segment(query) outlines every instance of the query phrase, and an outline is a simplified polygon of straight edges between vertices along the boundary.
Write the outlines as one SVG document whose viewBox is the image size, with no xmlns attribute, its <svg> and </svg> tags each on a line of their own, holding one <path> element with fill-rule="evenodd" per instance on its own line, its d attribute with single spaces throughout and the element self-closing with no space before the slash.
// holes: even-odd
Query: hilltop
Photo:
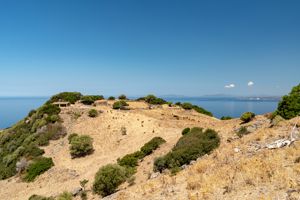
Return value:
<svg viewBox="0 0 300 200">
<path fill-rule="evenodd" d="M 250 122 L 243 124 L 240 119 L 220 120 L 212 117 L 210 113 L 189 105 L 171 104 L 157 99 L 150 103 L 142 99 L 133 101 L 124 99 L 127 104 L 117 109 L 113 109 L 118 101 L 112 98 L 108 101 L 98 97 L 96 99 L 86 98 L 84 103 L 73 99 L 70 105 L 60 108 L 57 118 L 52 116 L 57 115 L 52 112 L 51 116 L 43 114 L 43 118 L 48 119 L 55 124 L 59 122 L 65 130 L 65 134 L 53 140 L 49 140 L 49 144 L 40 147 L 44 152 L 43 157 L 52 158 L 54 164 L 51 168 L 40 175 L 32 182 L 24 182 L 21 175 L 15 175 L 0 181 L 0 199 L 12 199 L 21 200 L 26 199 L 35 194 L 54 198 L 65 191 L 72 192 L 80 187 L 80 181 L 85 179 L 89 181 L 86 186 L 88 199 L 99 199 L 99 195 L 92 192 L 95 175 L 100 168 L 110 163 L 117 163 L 117 159 L 137 151 L 154 137 L 162 137 L 165 141 L 153 153 L 139 160 L 136 168 L 135 179 L 130 182 L 125 182 L 118 187 L 117 192 L 103 199 L 243 199 L 298 199 L 300 195 L 300 183 L 298 179 L 300 171 L 299 141 L 294 141 L 291 145 L 273 149 L 268 149 L 267 145 L 279 139 L 290 139 L 290 132 L 295 123 L 300 127 L 300 118 L 296 117 L 289 120 L 280 119 L 275 124 L 268 115 L 255 116 Z M 164 155 L 171 151 L 174 146 L 182 136 L 182 130 L 188 127 L 200 127 L 205 130 L 211 129 L 217 132 L 220 139 L 220 146 L 209 153 L 183 166 L 177 172 L 172 174 L 170 170 L 165 170 L 161 173 L 153 171 L 153 165 L 156 158 Z M 93 139 L 93 152 L 86 156 L 74 159 L 70 154 L 68 137 L 74 133 L 81 135 L 87 135 Z M 91 118 L 90 109 L 96 110 L 97 116 Z M 246 127 L 247 131 L 239 135 L 240 127 Z M 61 102 L 56 98 L 52 98 L 48 103 Z M 28 117 L 23 123 L 31 123 L 32 117 Z M 299 133 L 298 127 L 293 135 L 298 139 Z M 73 199 L 80 199 L 79 195 Z"/>
</svg>

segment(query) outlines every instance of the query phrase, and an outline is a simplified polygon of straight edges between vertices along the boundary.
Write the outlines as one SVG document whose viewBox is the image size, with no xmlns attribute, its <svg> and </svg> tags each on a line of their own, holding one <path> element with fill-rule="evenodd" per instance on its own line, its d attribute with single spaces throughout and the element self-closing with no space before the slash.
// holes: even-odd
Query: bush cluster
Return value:
<svg viewBox="0 0 300 200">
<path fill-rule="evenodd" d="M 121 100 L 120 101 L 116 101 L 113 105 L 113 109 L 123 109 L 127 106 L 129 105 L 125 102 L 127 101 Z"/>
<path fill-rule="evenodd" d="M 70 153 L 72 158 L 82 157 L 90 154 L 94 151 L 93 144 L 93 140 L 90 136 L 86 135 L 82 135 L 80 136 L 76 134 L 71 134 L 68 138 L 70 146 Z"/>
<path fill-rule="evenodd" d="M 218 147 L 220 143 L 220 139 L 218 135 L 214 130 L 208 129 L 204 132 L 202 128 L 192 128 L 189 132 L 181 137 L 178 141 L 173 149 L 169 153 L 162 157 L 157 158 L 154 163 L 154 171 L 158 171 L 161 172 L 165 169 L 171 169 L 171 171 L 176 172 L 181 166 L 185 164 L 189 164 L 191 160 L 196 160 L 197 158 L 209 153 L 213 150 Z"/>
<path fill-rule="evenodd" d="M 91 109 L 90 111 L 89 109 L 88 116 L 93 118 L 97 117 L 99 113 L 98 112 L 97 110 L 93 109 Z"/>
<path fill-rule="evenodd" d="M 49 101 L 46 103 L 51 103 L 61 101 L 65 101 L 70 103 L 73 104 L 81 99 L 82 95 L 81 93 L 77 92 L 64 92 L 57 94 L 51 97 Z"/>
<path fill-rule="evenodd" d="M 228 116 L 223 116 L 222 115 L 221 120 L 229 120 L 233 118 L 229 116 Z"/>
<path fill-rule="evenodd" d="M 158 148 L 161 144 L 165 142 L 165 140 L 159 137 L 155 137 L 148 142 L 142 147 L 140 151 L 137 151 L 131 154 L 128 154 L 121 158 L 117 160 L 118 164 L 109 164 L 105 166 L 100 168 L 95 177 L 95 180 L 93 184 L 93 191 L 98 194 L 105 196 L 109 195 L 115 192 L 118 186 L 127 180 L 135 180 L 132 177 L 136 170 L 136 166 L 138 165 L 138 160 L 143 158 L 151 152 Z"/>
<path fill-rule="evenodd" d="M 35 111 L 30 111 L 26 118 L 20 121 L 12 127 L 8 129 L 4 130 L 0 136 L 0 144 L 1 148 L 0 155 L 0 179 L 5 179 L 10 177 L 16 174 L 16 164 L 23 156 L 29 161 L 34 159 L 39 156 L 41 156 L 44 152 L 39 146 L 48 144 L 50 140 L 59 138 L 65 136 L 65 130 L 60 123 L 61 121 L 59 117 L 60 109 L 59 107 L 48 102 L 47 102 Z"/>
<path fill-rule="evenodd" d="M 83 96 L 82 95 L 81 100 L 80 102 L 85 105 L 92 105 L 95 101 L 104 99 L 103 95 L 85 95 L 87 96 Z"/>
<path fill-rule="evenodd" d="M 146 102 L 153 105 L 160 105 L 165 104 L 168 102 L 164 100 L 164 99 L 156 97 L 156 96 L 150 94 L 150 95 L 147 96 L 143 98 L 145 101 Z"/>
<path fill-rule="evenodd" d="M 34 181 L 37 176 L 43 173 L 49 169 L 53 166 L 54 166 L 54 164 L 52 160 L 52 158 L 40 157 L 38 158 L 36 158 L 28 167 L 25 174 L 23 179 L 28 182 L 30 182 Z"/>
<path fill-rule="evenodd" d="M 276 113 L 286 119 L 290 119 L 300 115 L 300 83 L 299 85 L 292 88 L 291 92 L 287 95 L 283 96 L 282 100 L 279 102 L 278 107 Z"/>
<path fill-rule="evenodd" d="M 192 110 L 192 109 L 199 113 L 204 114 L 209 116 L 213 116 L 213 114 L 212 113 L 208 111 L 203 108 L 196 105 L 194 105 L 190 103 L 186 103 L 188 102 L 184 103 L 176 103 L 176 105 L 178 105 L 182 107 L 183 109 L 188 110 Z"/>
<path fill-rule="evenodd" d="M 242 114 L 240 118 L 240 121 L 241 119 L 243 123 L 247 123 L 251 121 L 255 116 L 255 114 L 251 112 L 246 112 Z"/>
</svg>

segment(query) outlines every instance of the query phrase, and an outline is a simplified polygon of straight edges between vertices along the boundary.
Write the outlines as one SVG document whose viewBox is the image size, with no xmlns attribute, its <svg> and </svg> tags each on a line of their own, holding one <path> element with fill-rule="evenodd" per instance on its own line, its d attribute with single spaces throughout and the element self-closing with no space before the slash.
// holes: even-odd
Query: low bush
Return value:
<svg viewBox="0 0 300 200">
<path fill-rule="evenodd" d="M 144 97 L 145 102 L 146 102 L 153 105 L 160 105 L 165 104 L 168 102 L 164 100 L 164 99 L 156 97 L 157 96 L 151 95 L 147 95 L 149 96 Z"/>
<path fill-rule="evenodd" d="M 240 121 L 241 119 L 243 123 L 247 123 L 251 121 L 255 116 L 255 114 L 251 112 L 246 112 L 242 114 L 240 118 Z"/>
<path fill-rule="evenodd" d="M 123 94 L 119 96 L 118 99 L 121 100 L 127 100 L 127 99 L 126 95 Z"/>
<path fill-rule="evenodd" d="M 228 116 L 223 116 L 222 115 L 221 120 L 229 120 L 233 118 L 229 116 Z"/>
<path fill-rule="evenodd" d="M 30 196 L 28 200 L 56 200 L 52 197 L 46 197 L 38 195 L 33 195 L 31 196 Z"/>
<path fill-rule="evenodd" d="M 74 137 L 78 137 L 78 134 L 77 133 L 73 133 L 69 135 L 68 137 L 69 145 Z"/>
<path fill-rule="evenodd" d="M 72 157 L 72 158 L 81 157 L 91 154 L 94 151 L 93 146 L 93 140 L 90 136 L 86 135 L 82 135 L 80 136 L 75 136 L 70 139 L 70 153 Z"/>
<path fill-rule="evenodd" d="M 86 95 L 88 96 L 83 96 L 82 95 L 81 100 L 80 102 L 85 105 L 92 105 L 95 101 L 104 99 L 105 98 L 101 95 Z"/>
<path fill-rule="evenodd" d="M 190 128 L 186 128 L 182 130 L 182 135 L 184 135 L 190 132 Z"/>
<path fill-rule="evenodd" d="M 44 126 L 40 129 L 37 130 L 36 135 L 36 141 L 38 145 L 43 146 L 47 145 L 49 144 L 49 140 L 55 140 L 59 139 L 63 137 L 67 134 L 65 127 L 63 127 L 60 123 L 56 123 L 54 124 L 49 124 Z"/>
<path fill-rule="evenodd" d="M 112 194 L 115 192 L 118 186 L 125 182 L 128 176 L 127 173 L 126 168 L 123 167 L 116 164 L 108 164 L 108 165 L 101 167 L 98 171 L 95 176 L 95 180 L 93 184 L 93 190 L 95 193 L 100 195 L 104 197 L 105 196 Z"/>
<path fill-rule="evenodd" d="M 241 127 L 240 127 L 236 133 L 239 138 L 240 136 L 240 138 L 244 136 L 245 135 L 249 134 L 250 133 L 247 128 L 248 127 L 243 126 Z"/>
<path fill-rule="evenodd" d="M 54 164 L 52 160 L 52 158 L 41 157 L 34 159 L 33 163 L 29 164 L 29 165 L 26 171 L 24 178 L 25 181 L 30 182 L 34 181 L 36 177 L 45 172 L 53 166 L 54 166 Z"/>
<path fill-rule="evenodd" d="M 286 119 L 290 119 L 300 115 L 300 83 L 299 85 L 292 88 L 291 92 L 287 95 L 283 96 L 282 100 L 279 102 L 278 107 L 276 113 Z"/>
<path fill-rule="evenodd" d="M 70 103 L 73 104 L 81 99 L 82 95 L 81 93 L 77 92 L 64 92 L 57 94 L 51 97 L 49 101 L 46 103 L 51 103 L 61 101 L 65 101 Z"/>
<path fill-rule="evenodd" d="M 198 105 L 194 105 L 190 103 L 185 102 L 187 103 L 178 104 L 184 109 L 187 110 L 192 110 L 192 109 L 199 113 L 204 114 L 209 116 L 213 116 L 214 115 L 210 112 L 201 107 L 197 106 Z"/>
<path fill-rule="evenodd" d="M 109 98 L 108 96 L 108 100 L 115 100 L 115 97 L 114 96 L 110 96 Z"/>
<path fill-rule="evenodd" d="M 91 109 L 90 111 L 89 109 L 88 116 L 94 118 L 98 116 L 98 111 L 94 109 Z"/>
<path fill-rule="evenodd" d="M 127 101 L 120 100 L 122 101 L 116 101 L 113 105 L 113 109 L 122 109 L 126 106 L 127 106 L 129 105 L 125 102 Z"/>
<path fill-rule="evenodd" d="M 141 148 L 141 152 L 145 153 L 144 154 L 144 155 L 148 155 L 152 153 L 155 150 L 162 144 L 166 142 L 163 138 L 159 137 L 155 137 L 148 142 Z"/>
<path fill-rule="evenodd" d="M 189 161 L 195 160 L 199 157 L 209 153 L 213 150 L 218 147 L 220 143 L 220 139 L 218 135 L 214 130 L 208 129 L 204 132 L 202 128 L 192 128 L 189 133 L 182 136 L 178 141 L 174 147 L 169 153 L 162 157 L 157 158 L 154 163 L 154 171 L 158 171 L 162 172 L 165 169 L 169 169 L 174 172 L 178 171 L 178 170 L 182 165 L 191 163 Z"/>
<path fill-rule="evenodd" d="M 64 192 L 58 196 L 56 200 L 72 200 L 73 198 L 72 194 L 69 192 Z"/>
</svg>

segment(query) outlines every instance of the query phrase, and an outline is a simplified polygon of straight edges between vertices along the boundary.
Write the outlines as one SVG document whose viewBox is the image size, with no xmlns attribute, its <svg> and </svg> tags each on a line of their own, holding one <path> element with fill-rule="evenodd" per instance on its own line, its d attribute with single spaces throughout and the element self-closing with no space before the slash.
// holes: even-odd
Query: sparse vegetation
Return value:
<svg viewBox="0 0 300 200">
<path fill-rule="evenodd" d="M 192 128 L 189 133 L 182 136 L 176 144 L 172 151 L 162 157 L 157 158 L 154 163 L 154 171 L 158 171 L 161 172 L 165 169 L 169 169 L 173 172 L 177 172 L 182 165 L 191 163 L 189 161 L 195 160 L 199 157 L 209 153 L 213 150 L 218 147 L 220 143 L 220 139 L 218 135 L 214 130 L 208 129 L 204 132 L 202 128 Z"/>
<path fill-rule="evenodd" d="M 240 118 L 241 119 L 243 123 L 247 123 L 251 121 L 255 116 L 255 114 L 251 112 L 246 112 L 242 114 Z"/>
<path fill-rule="evenodd" d="M 229 116 L 228 116 L 223 116 L 222 115 L 221 120 L 229 120 L 233 118 Z"/>
<path fill-rule="evenodd" d="M 98 194 L 104 197 L 113 193 L 114 193 L 119 185 L 126 181 L 127 177 L 128 177 L 126 168 L 116 164 L 108 164 L 108 165 L 101 167 L 95 176 L 95 180 L 93 186 L 93 191 Z"/>
<path fill-rule="evenodd" d="M 38 195 L 33 195 L 31 196 L 30 196 L 28 200 L 56 200 L 52 197 L 46 197 Z"/>
<path fill-rule="evenodd" d="M 72 157 L 73 158 L 82 157 L 90 154 L 94 151 L 93 146 L 93 140 L 90 136 L 86 135 L 81 135 L 81 136 L 72 134 L 74 135 L 71 136 L 71 134 L 68 139 L 69 139 L 70 147 L 70 153 Z"/>
<path fill-rule="evenodd" d="M 248 127 L 243 126 L 239 128 L 236 134 L 238 134 L 236 135 L 240 137 L 240 138 L 244 136 L 245 135 L 246 135 L 250 133 L 247 128 Z"/>
<path fill-rule="evenodd" d="M 93 109 L 91 109 L 90 111 L 89 109 L 88 116 L 94 118 L 98 116 L 99 114 L 97 110 Z"/>
<path fill-rule="evenodd" d="M 57 197 L 57 200 L 72 200 L 73 198 L 73 197 L 71 193 L 64 191 L 66 192 L 64 192 Z"/>
<path fill-rule="evenodd" d="M 27 170 L 26 171 L 24 178 L 25 181 L 29 182 L 34 181 L 37 176 L 43 173 L 49 169 L 53 166 L 54 166 L 54 164 L 52 160 L 52 158 L 38 157 L 40 158 L 37 158 L 29 165 Z"/>
<path fill-rule="evenodd" d="M 127 106 L 129 105 L 125 102 L 127 101 L 122 100 L 120 101 L 116 101 L 113 105 L 113 109 L 124 109 L 125 106 Z"/>
<path fill-rule="evenodd" d="M 290 119 L 300 115 L 300 84 L 297 86 L 293 87 L 291 91 L 288 95 L 284 96 L 283 97 L 281 101 L 279 102 L 278 107 L 276 113 L 286 119 Z"/>
</svg>

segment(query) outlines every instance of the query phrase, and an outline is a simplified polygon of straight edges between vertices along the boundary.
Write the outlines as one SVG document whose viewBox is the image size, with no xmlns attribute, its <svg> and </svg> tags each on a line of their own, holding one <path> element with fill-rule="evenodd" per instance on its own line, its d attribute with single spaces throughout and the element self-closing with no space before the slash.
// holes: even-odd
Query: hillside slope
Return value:
<svg viewBox="0 0 300 200">
<path fill-rule="evenodd" d="M 121 185 L 119 192 L 105 198 L 106 199 L 239 199 L 273 199 L 299 198 L 300 184 L 300 163 L 294 163 L 295 159 L 300 156 L 299 141 L 294 142 L 291 146 L 272 150 L 263 148 L 264 145 L 283 137 L 288 137 L 292 124 L 298 120 L 297 118 L 282 122 L 277 126 L 269 128 L 270 122 L 265 116 L 258 116 L 249 124 L 252 128 L 252 133 L 240 138 L 236 136 L 235 130 L 241 126 L 239 119 L 223 121 L 189 110 L 184 110 L 178 107 L 159 106 L 149 109 L 148 104 L 141 102 L 129 102 L 130 110 L 114 110 L 110 107 L 114 101 L 109 101 L 108 105 L 86 106 L 78 103 L 62 109 L 60 115 L 63 120 L 63 124 L 67 129 L 68 135 L 74 133 L 90 135 L 94 140 L 94 153 L 83 158 L 71 159 L 67 137 L 54 141 L 44 148 L 46 157 L 52 157 L 54 162 L 55 166 L 37 178 L 35 182 L 29 183 L 22 182 L 18 176 L 5 180 L 0 181 L 0 199 L 8 199 L 25 200 L 34 194 L 49 196 L 55 196 L 64 191 L 71 191 L 80 186 L 78 182 L 84 179 L 90 180 L 87 187 L 90 190 L 95 174 L 100 167 L 114 162 L 120 157 L 137 150 L 156 135 L 168 141 L 151 155 L 142 160 L 137 169 L 135 184 L 131 186 L 125 184 Z M 221 146 L 211 154 L 199 159 L 174 176 L 170 176 L 168 172 L 161 174 L 156 174 L 156 178 L 148 179 L 152 172 L 154 158 L 166 154 L 174 145 L 181 136 L 181 132 L 184 127 L 197 127 L 216 129 L 221 137 Z M 97 118 L 90 118 L 87 113 L 92 108 L 102 112 Z M 88 195 L 89 199 L 99 199 L 99 196 L 93 194 L 89 190 Z M 122 126 L 126 128 L 126 135 L 121 132 Z"/>
</svg>

